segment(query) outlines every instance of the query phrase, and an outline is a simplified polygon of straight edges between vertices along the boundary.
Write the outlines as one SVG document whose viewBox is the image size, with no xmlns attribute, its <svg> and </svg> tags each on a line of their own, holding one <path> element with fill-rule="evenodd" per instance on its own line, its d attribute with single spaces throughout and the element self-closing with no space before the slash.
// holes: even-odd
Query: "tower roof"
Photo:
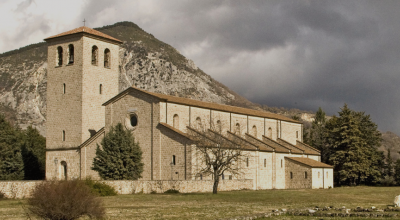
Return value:
<svg viewBox="0 0 400 220">
<path fill-rule="evenodd" d="M 72 30 L 55 35 L 44 39 L 45 41 L 56 38 L 74 34 L 81 33 L 85 33 L 91 35 L 92 35 L 110 40 L 115 41 L 119 43 L 122 43 L 122 41 L 112 37 L 108 35 L 93 29 L 89 28 L 85 26 L 81 26 L 83 27 L 76 28 Z"/>
</svg>

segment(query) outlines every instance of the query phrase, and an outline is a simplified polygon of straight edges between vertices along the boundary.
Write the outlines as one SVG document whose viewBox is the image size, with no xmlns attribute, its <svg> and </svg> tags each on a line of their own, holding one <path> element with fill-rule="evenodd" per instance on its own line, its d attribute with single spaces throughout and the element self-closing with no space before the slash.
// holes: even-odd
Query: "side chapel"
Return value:
<svg viewBox="0 0 400 220">
<path fill-rule="evenodd" d="M 320 162 L 320 152 L 302 142 L 302 124 L 298 121 L 277 114 L 237 107 L 206 102 L 149 92 L 131 86 L 119 94 L 119 46 L 122 41 L 90 28 L 83 26 L 45 39 L 48 45 L 48 56 L 46 164 L 46 179 L 71 179 L 91 177 L 95 179 L 101 178 L 91 169 L 96 147 L 112 126 L 121 123 L 133 133 L 143 152 L 144 170 L 142 180 L 192 180 L 211 179 L 211 176 L 203 176 L 196 173 L 199 163 L 195 156 L 188 130 L 193 129 L 200 124 L 205 127 L 210 127 L 214 124 L 221 124 L 222 134 L 232 140 L 236 138 L 247 145 L 246 149 L 251 157 L 247 158 L 242 174 L 238 176 L 224 174 L 221 178 L 225 180 L 238 178 L 253 179 L 253 189 L 323 188 L 333 187 L 333 171 L 332 166 Z"/>
</svg>

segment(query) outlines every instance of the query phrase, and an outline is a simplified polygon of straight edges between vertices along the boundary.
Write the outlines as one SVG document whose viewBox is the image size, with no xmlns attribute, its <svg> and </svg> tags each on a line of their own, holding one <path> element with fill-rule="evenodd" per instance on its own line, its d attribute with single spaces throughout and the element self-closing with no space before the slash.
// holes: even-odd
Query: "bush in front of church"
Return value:
<svg viewBox="0 0 400 220">
<path fill-rule="evenodd" d="M 135 139 L 130 131 L 125 129 L 120 122 L 107 133 L 101 142 L 101 146 L 97 145 L 96 155 L 93 161 L 93 170 L 97 171 L 100 177 L 105 180 L 136 180 L 142 177 L 141 175 L 143 171 L 142 154 L 139 143 L 135 142 Z"/>
</svg>

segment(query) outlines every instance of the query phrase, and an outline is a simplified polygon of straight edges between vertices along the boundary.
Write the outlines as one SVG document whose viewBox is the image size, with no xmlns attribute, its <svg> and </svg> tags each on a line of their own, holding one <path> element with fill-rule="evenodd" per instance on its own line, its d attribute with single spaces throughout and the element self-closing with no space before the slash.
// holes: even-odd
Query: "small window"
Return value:
<svg viewBox="0 0 400 220">
<path fill-rule="evenodd" d="M 176 165 L 176 156 L 174 154 L 172 157 L 172 164 L 175 165 Z"/>
<path fill-rule="evenodd" d="M 293 174 L 294 173 L 290 172 L 290 179 L 293 179 Z"/>
<path fill-rule="evenodd" d="M 68 47 L 68 51 L 69 55 L 68 64 L 73 64 L 74 62 L 74 47 L 71 43 Z"/>
<path fill-rule="evenodd" d="M 298 131 L 296 131 L 296 138 L 298 138 Z"/>
<path fill-rule="evenodd" d="M 173 127 L 179 129 L 179 117 L 176 113 L 173 117 Z"/>
<path fill-rule="evenodd" d="M 104 67 L 106 68 L 110 68 L 110 51 L 107 47 L 107 49 L 105 49 L 104 54 Z"/>
<path fill-rule="evenodd" d="M 257 127 L 254 125 L 252 128 L 252 135 L 255 137 L 257 137 Z"/>
<path fill-rule="evenodd" d="M 318 178 L 320 178 L 320 172 L 318 172 Z"/>
<path fill-rule="evenodd" d="M 222 125 L 220 120 L 218 120 L 217 123 L 217 127 L 216 128 L 218 132 L 222 132 Z"/>
<path fill-rule="evenodd" d="M 266 159 L 264 159 L 264 167 L 266 167 Z"/>
<path fill-rule="evenodd" d="M 62 66 L 63 62 L 63 50 L 61 46 L 60 45 L 57 49 L 57 66 Z"/>
<path fill-rule="evenodd" d="M 137 121 L 137 117 L 134 113 L 133 115 L 131 115 L 130 119 L 130 123 L 132 127 L 133 127 L 137 126 L 138 120 Z"/>
<path fill-rule="evenodd" d="M 204 175 L 200 174 L 200 180 L 203 180 L 203 176 Z"/>
<path fill-rule="evenodd" d="M 283 166 L 283 160 L 281 158 L 281 169 Z"/>
<path fill-rule="evenodd" d="M 202 118 L 198 117 L 196 119 L 196 128 L 199 129 L 202 127 L 201 119 Z"/>
<path fill-rule="evenodd" d="M 63 83 L 63 94 L 67 93 L 66 92 L 66 85 L 67 84 Z"/>
<path fill-rule="evenodd" d="M 267 137 L 271 139 L 272 139 L 272 129 L 270 126 L 268 129 Z"/>
<path fill-rule="evenodd" d="M 247 156 L 246 161 L 246 166 L 249 167 L 249 158 Z"/>
<path fill-rule="evenodd" d="M 97 46 L 93 46 L 92 49 L 92 65 L 98 65 L 98 48 Z"/>
<path fill-rule="evenodd" d="M 229 175 L 229 180 L 232 180 L 232 175 Z"/>
<path fill-rule="evenodd" d="M 102 94 L 102 84 L 100 84 L 99 87 L 99 94 Z"/>
<path fill-rule="evenodd" d="M 328 180 L 328 172 L 326 172 L 326 177 Z"/>
<path fill-rule="evenodd" d="M 306 180 L 308 177 L 308 173 L 306 171 L 304 176 Z"/>
<path fill-rule="evenodd" d="M 62 141 L 65 141 L 65 130 L 63 130 L 62 133 Z"/>
<path fill-rule="evenodd" d="M 236 123 L 235 130 L 235 134 L 236 134 L 240 135 L 241 133 L 240 128 L 240 124 L 238 123 Z"/>
<path fill-rule="evenodd" d="M 224 174 L 222 174 L 222 180 L 226 179 L 225 178 Z"/>
</svg>

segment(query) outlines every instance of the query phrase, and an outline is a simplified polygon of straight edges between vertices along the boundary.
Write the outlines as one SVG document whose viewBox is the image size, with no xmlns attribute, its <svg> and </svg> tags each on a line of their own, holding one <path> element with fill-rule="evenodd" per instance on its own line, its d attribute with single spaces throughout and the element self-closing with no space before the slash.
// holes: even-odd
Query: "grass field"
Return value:
<svg viewBox="0 0 400 220">
<path fill-rule="evenodd" d="M 109 219 L 216 219 L 247 215 L 268 212 L 274 209 L 281 208 L 285 208 L 289 209 L 294 208 L 299 209 L 318 206 L 321 207 L 328 206 L 354 208 L 358 206 L 384 208 L 388 205 L 392 204 L 395 196 L 400 194 L 400 187 L 341 187 L 341 188 L 313 190 L 272 190 L 221 192 L 216 195 L 210 193 L 188 194 L 147 194 L 121 195 L 113 197 L 104 197 L 104 203 L 107 209 L 107 215 Z M 26 219 L 22 206 L 25 204 L 26 200 L 0 200 L 0 219 Z M 282 216 L 278 219 L 321 219 L 321 217 L 298 217 Z M 325 219 L 339 219 L 337 218 L 322 218 Z"/>
</svg>

